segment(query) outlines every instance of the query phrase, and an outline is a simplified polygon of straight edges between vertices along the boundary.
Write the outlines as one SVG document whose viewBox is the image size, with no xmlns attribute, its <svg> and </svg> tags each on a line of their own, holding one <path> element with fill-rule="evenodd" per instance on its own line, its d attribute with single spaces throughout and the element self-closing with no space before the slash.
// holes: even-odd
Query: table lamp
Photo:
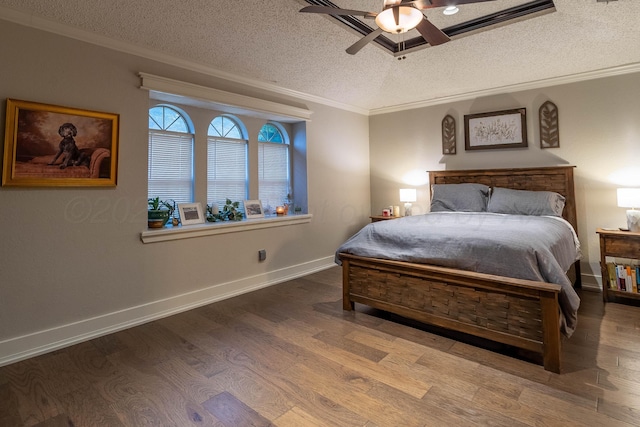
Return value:
<svg viewBox="0 0 640 427">
<path fill-rule="evenodd" d="M 404 202 L 405 214 L 404 216 L 411 216 L 412 214 L 411 209 L 412 211 L 412 202 L 415 202 L 417 197 L 416 193 L 416 189 L 400 189 L 400 202 Z"/>
<path fill-rule="evenodd" d="M 627 221 L 627 228 L 633 232 L 640 232 L 640 210 L 636 210 L 636 208 L 640 208 L 640 188 L 619 188 L 617 191 L 617 199 L 619 207 L 632 208 L 626 211 Z"/>
</svg>

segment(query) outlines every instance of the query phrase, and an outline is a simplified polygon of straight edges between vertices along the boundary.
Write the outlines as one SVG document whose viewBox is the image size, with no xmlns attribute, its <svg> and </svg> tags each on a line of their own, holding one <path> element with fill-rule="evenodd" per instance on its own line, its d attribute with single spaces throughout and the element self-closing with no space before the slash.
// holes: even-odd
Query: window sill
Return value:
<svg viewBox="0 0 640 427">
<path fill-rule="evenodd" d="M 276 216 L 271 216 L 263 218 L 247 219 L 242 221 L 218 222 L 174 227 L 170 226 L 160 229 L 153 230 L 151 229 L 141 232 L 141 240 L 144 244 L 165 241 L 176 240 L 199 237 L 221 234 L 284 226 L 307 223 L 311 222 L 312 214 L 300 214 L 298 215 Z"/>
</svg>

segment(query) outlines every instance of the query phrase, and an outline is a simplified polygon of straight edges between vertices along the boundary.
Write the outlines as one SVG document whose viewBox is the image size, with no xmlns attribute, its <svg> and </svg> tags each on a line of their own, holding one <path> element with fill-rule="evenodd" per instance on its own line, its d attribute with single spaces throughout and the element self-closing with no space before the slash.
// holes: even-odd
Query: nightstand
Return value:
<svg viewBox="0 0 640 427">
<path fill-rule="evenodd" d="M 374 215 L 372 216 L 370 216 L 371 223 L 372 222 L 374 222 L 383 221 L 396 219 L 401 217 L 392 216 L 388 216 Z"/>
<path fill-rule="evenodd" d="M 626 231 L 608 230 L 599 228 L 595 231 L 600 237 L 600 261 L 603 285 L 603 300 L 606 302 L 615 300 L 619 302 L 634 300 L 640 303 L 640 293 L 620 290 L 617 287 L 617 283 L 611 283 L 615 280 L 615 270 L 611 272 L 610 268 L 615 266 L 613 259 L 606 260 L 609 258 L 623 258 L 633 260 L 637 260 L 636 264 L 640 264 L 640 233 Z M 635 276 L 637 282 L 637 273 Z"/>
</svg>

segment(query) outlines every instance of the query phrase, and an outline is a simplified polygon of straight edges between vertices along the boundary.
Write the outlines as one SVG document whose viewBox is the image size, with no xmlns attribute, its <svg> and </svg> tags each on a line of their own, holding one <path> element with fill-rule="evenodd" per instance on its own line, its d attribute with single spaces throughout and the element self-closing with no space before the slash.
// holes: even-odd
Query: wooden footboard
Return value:
<svg viewBox="0 0 640 427">
<path fill-rule="evenodd" d="M 558 295 L 561 289 L 561 285 L 484 274 L 434 266 L 360 257 L 348 254 L 340 254 L 343 271 L 343 309 L 353 310 L 355 301 L 360 303 L 425 323 L 499 342 L 542 354 L 545 370 L 560 373 L 560 340 Z"/>
</svg>

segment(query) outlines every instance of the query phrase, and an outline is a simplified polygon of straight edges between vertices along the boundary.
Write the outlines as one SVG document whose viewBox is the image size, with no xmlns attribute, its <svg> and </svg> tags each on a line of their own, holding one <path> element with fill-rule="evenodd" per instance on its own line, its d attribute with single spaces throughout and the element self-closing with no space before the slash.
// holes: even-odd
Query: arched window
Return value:
<svg viewBox="0 0 640 427">
<path fill-rule="evenodd" d="M 284 139 L 281 131 L 273 124 L 268 123 L 263 126 L 259 132 L 258 139 L 259 142 L 267 142 L 280 143 L 284 143 Z"/>
<path fill-rule="evenodd" d="M 193 172 L 193 132 L 189 117 L 183 112 L 175 107 L 164 105 L 158 105 L 149 109 L 149 139 L 148 162 L 148 197 L 159 197 L 163 199 L 171 199 L 178 203 L 188 203 L 193 202 L 194 177 Z"/>
<path fill-rule="evenodd" d="M 290 187 L 290 147 L 287 134 L 282 126 L 274 122 L 268 122 L 260 130 L 258 136 L 258 167 L 259 189 L 259 198 L 262 202 L 264 206 L 274 208 L 278 205 L 291 201 L 292 197 Z"/>
<path fill-rule="evenodd" d="M 247 199 L 248 180 L 247 161 L 248 154 L 246 132 L 242 123 L 239 119 L 226 115 L 221 115 L 211 121 L 208 128 L 207 171 L 207 203 L 214 203 L 221 209 L 227 198 L 233 201 L 242 201 Z"/>
</svg>

